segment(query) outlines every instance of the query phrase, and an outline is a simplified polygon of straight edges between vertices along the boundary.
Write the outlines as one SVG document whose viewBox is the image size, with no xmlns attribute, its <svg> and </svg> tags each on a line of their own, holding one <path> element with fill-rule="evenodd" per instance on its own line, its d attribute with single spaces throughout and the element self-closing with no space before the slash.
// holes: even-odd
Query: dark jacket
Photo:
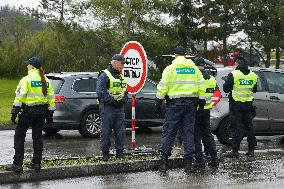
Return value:
<svg viewBox="0 0 284 189">
<path fill-rule="evenodd" d="M 107 91 L 110 87 L 110 81 L 108 77 L 105 72 L 101 71 L 99 74 L 98 78 L 97 87 L 97 92 L 100 103 L 101 102 L 107 105 L 114 105 L 116 100 L 115 100 L 113 96 L 110 95 Z M 111 73 L 114 78 L 122 80 L 121 79 L 120 73 L 116 70 L 110 65 L 109 65 L 107 69 Z M 123 104 L 124 104 L 128 101 L 127 92 L 125 92 L 123 100 Z"/>
<path fill-rule="evenodd" d="M 223 89 L 225 93 L 229 93 L 229 95 L 230 109 L 235 110 L 248 110 L 253 109 L 253 105 L 251 104 L 254 102 L 239 102 L 235 101 L 232 97 L 232 93 L 234 82 L 233 74 L 231 72 L 227 77 L 224 84 L 223 85 Z M 243 67 L 237 67 L 236 70 L 240 70 L 244 75 L 248 75 L 250 72 L 250 71 L 247 66 Z M 253 88 L 253 93 L 257 92 L 257 84 L 255 84 Z"/>
</svg>

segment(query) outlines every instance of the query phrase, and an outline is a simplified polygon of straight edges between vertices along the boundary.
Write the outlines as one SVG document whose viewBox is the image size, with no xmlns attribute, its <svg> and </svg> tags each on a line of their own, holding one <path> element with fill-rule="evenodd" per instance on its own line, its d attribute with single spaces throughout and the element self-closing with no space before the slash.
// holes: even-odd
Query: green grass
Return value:
<svg viewBox="0 0 284 189">
<path fill-rule="evenodd" d="M 15 97 L 15 91 L 19 80 L 12 80 L 0 79 L 0 125 L 5 125 L 12 124 L 10 117 L 11 108 Z"/>
</svg>

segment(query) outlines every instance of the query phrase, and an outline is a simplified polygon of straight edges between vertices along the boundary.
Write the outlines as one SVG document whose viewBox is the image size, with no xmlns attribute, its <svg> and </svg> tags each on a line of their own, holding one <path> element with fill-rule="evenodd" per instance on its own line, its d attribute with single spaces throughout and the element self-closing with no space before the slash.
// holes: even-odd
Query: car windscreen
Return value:
<svg viewBox="0 0 284 189">
<path fill-rule="evenodd" d="M 50 80 L 53 88 L 54 89 L 54 93 L 57 94 L 58 94 L 64 81 L 62 78 L 47 76 Z"/>
<path fill-rule="evenodd" d="M 156 84 L 152 81 L 150 80 L 146 80 L 146 81 L 141 91 L 144 93 L 155 93 L 157 88 Z"/>
</svg>

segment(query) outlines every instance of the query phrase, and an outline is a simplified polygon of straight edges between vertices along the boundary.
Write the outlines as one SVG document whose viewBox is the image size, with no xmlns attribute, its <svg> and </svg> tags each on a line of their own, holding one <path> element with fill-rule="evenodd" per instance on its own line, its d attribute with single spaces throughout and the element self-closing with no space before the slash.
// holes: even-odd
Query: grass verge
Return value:
<svg viewBox="0 0 284 189">
<path fill-rule="evenodd" d="M 5 125 L 12 124 L 11 120 L 10 119 L 10 114 L 13 101 L 15 96 L 15 92 L 17 85 L 19 81 L 17 80 L 12 80 L 0 79 L 0 97 L 1 95 L 0 102 L 0 125 Z"/>
</svg>

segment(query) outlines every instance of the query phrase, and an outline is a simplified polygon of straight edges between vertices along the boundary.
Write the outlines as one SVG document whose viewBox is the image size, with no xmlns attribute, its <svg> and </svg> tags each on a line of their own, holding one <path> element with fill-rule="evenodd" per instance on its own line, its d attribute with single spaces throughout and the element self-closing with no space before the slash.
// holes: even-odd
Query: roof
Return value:
<svg viewBox="0 0 284 189">
<path fill-rule="evenodd" d="M 97 76 L 98 74 L 98 72 L 60 72 L 58 73 L 49 73 L 45 75 L 48 76 L 58 77 L 62 78 L 64 77 L 79 76 Z"/>
</svg>

